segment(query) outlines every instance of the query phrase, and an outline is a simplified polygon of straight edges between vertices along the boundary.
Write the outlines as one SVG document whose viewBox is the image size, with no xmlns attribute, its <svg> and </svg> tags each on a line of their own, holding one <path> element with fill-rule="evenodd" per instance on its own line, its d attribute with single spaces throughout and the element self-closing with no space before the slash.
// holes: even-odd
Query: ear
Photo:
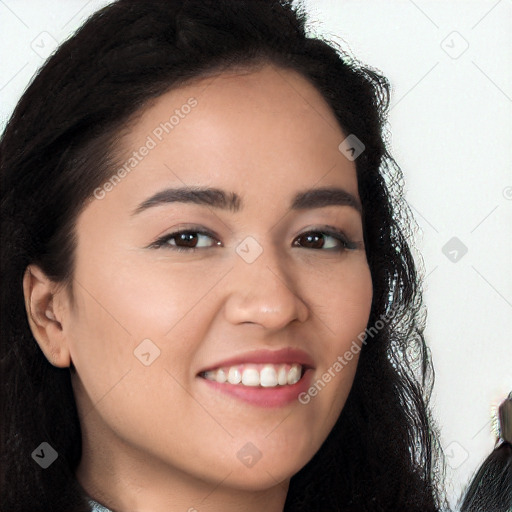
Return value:
<svg viewBox="0 0 512 512">
<path fill-rule="evenodd" d="M 58 284 L 48 278 L 38 266 L 29 265 L 25 272 L 23 280 L 23 288 L 26 308 L 29 324 L 33 335 L 44 354 L 50 363 L 57 367 L 70 367 L 70 353 L 67 340 L 63 328 L 63 318 L 65 311 L 63 302 L 65 293 Z"/>
</svg>

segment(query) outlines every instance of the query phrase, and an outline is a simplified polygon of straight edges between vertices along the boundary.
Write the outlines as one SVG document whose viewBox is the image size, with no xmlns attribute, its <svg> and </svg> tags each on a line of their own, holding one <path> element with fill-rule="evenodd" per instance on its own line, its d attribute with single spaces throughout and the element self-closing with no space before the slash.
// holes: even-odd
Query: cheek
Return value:
<svg viewBox="0 0 512 512">
<path fill-rule="evenodd" d="M 70 323 L 71 358 L 92 399 L 98 399 L 127 373 L 131 371 L 130 380 L 141 370 L 169 369 L 174 377 L 184 382 L 188 377 L 187 371 L 208 326 L 208 322 L 198 322 L 198 318 L 205 315 L 212 306 L 212 298 L 206 294 L 218 284 L 227 270 L 220 268 L 208 268 L 206 273 L 204 265 L 169 265 L 168 261 L 158 261 L 143 265 L 126 257 L 122 260 L 115 258 L 95 260 L 93 254 L 87 261 L 83 260 L 76 272 L 76 297 L 75 312 Z M 169 375 L 163 374 L 163 380 L 169 379 Z M 150 367 L 143 364 L 151 361 Z"/>
<path fill-rule="evenodd" d="M 350 386 L 355 372 L 359 355 L 370 315 L 373 295 L 373 288 L 370 270 L 366 262 L 354 267 L 351 272 L 346 274 L 339 286 L 340 288 L 336 307 L 332 311 L 332 329 L 336 336 L 336 341 L 332 345 L 333 349 L 330 353 L 329 369 L 335 366 L 334 370 L 350 372 L 351 378 L 350 383 L 345 385 Z M 343 368 L 335 365 L 335 361 L 340 362 Z"/>
<path fill-rule="evenodd" d="M 119 254 L 124 264 L 118 265 L 115 258 L 95 266 L 100 269 L 95 272 L 94 298 L 102 304 L 107 304 L 110 315 L 136 338 L 155 336 L 160 338 L 167 335 L 178 323 L 187 320 L 190 313 L 201 310 L 203 303 L 211 298 L 207 295 L 218 288 L 224 275 L 230 270 L 229 265 L 209 264 L 204 261 L 188 261 L 184 256 L 181 262 L 176 258 L 154 257 L 152 253 L 146 257 L 125 255 Z M 88 279 L 93 270 L 89 264 L 83 271 L 84 279 Z"/>
<path fill-rule="evenodd" d="M 311 417 L 325 418 L 322 428 L 326 436 L 337 419 L 346 401 L 353 382 L 371 309 L 373 290 L 370 269 L 365 261 L 360 261 L 331 277 L 327 291 L 321 295 L 321 302 L 316 305 L 315 313 L 318 317 L 320 330 L 317 340 L 317 347 L 320 363 L 317 367 L 309 389 L 298 401 L 311 408 Z"/>
<path fill-rule="evenodd" d="M 333 338 L 331 346 L 338 351 L 343 350 L 346 344 L 356 338 L 359 333 L 365 330 L 370 315 L 373 293 L 371 274 L 366 259 L 361 257 L 342 268 L 339 272 L 331 273 L 328 279 L 323 277 L 324 288 L 317 288 L 318 304 L 316 312 L 324 321 L 327 329 Z"/>
<path fill-rule="evenodd" d="M 70 354 L 78 375 L 83 382 L 93 403 L 99 400 L 132 366 L 134 337 L 124 324 L 123 319 L 107 299 L 107 294 L 98 294 L 91 281 L 79 281 L 85 283 L 76 287 L 74 312 L 69 324 Z"/>
</svg>

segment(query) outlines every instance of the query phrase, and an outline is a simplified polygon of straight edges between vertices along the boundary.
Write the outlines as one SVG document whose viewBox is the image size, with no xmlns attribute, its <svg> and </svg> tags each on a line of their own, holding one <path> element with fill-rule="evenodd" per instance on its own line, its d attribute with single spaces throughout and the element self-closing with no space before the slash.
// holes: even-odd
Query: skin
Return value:
<svg viewBox="0 0 512 512">
<path fill-rule="evenodd" d="M 301 348 L 316 362 L 312 382 L 320 378 L 366 328 L 372 300 L 372 281 L 364 249 L 361 215 L 354 207 L 337 205 L 294 211 L 289 206 L 297 191 L 337 185 L 359 199 L 355 166 L 337 148 L 345 137 L 323 97 L 307 80 L 295 72 L 266 65 L 255 71 L 223 73 L 163 94 L 140 115 L 119 148 L 127 159 L 172 112 L 194 97 L 198 103 L 105 198 L 91 200 L 77 220 L 76 264 L 73 282 L 74 305 L 61 286 L 50 281 L 36 265 L 28 267 L 24 287 L 29 322 L 35 337 L 51 365 L 77 368 L 72 381 L 82 428 L 83 454 L 76 476 L 89 495 L 115 510 L 144 512 L 201 511 L 283 511 L 290 478 L 312 458 L 330 432 L 346 401 L 356 370 L 358 354 L 305 406 L 297 401 L 282 407 L 263 408 L 211 390 L 196 374 L 208 365 L 255 349 Z M 132 215 L 137 206 L 158 191 L 183 184 L 219 188 L 241 195 L 245 207 L 238 212 L 185 203 L 162 204 Z M 200 236 L 196 252 L 176 252 L 170 247 L 148 247 L 161 235 L 196 226 L 215 232 L 222 245 Z M 327 226 L 341 230 L 358 248 L 334 250 L 308 243 L 301 234 Z M 253 236 L 263 251 L 253 263 L 247 263 L 235 250 L 247 236 Z M 147 367 L 133 353 L 143 339 L 151 339 L 161 354 Z M 236 454 L 250 441 L 262 455 L 253 467 L 243 465 Z M 336 240 L 325 234 L 325 247 L 338 247 Z"/>
</svg>

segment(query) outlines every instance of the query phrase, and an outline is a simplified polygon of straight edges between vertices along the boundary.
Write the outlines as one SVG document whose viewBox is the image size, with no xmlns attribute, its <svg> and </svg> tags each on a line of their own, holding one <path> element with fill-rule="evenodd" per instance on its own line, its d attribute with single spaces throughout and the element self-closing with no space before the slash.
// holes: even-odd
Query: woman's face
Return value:
<svg viewBox="0 0 512 512">
<path fill-rule="evenodd" d="M 174 481 L 186 486 L 201 480 L 208 492 L 221 482 L 223 487 L 263 491 L 287 480 L 309 461 L 326 438 L 341 412 L 352 384 L 357 363 L 354 341 L 367 325 L 372 297 L 372 282 L 365 254 L 355 164 L 337 149 L 346 136 L 321 96 L 300 74 L 266 65 L 261 70 L 242 74 L 222 74 L 164 94 L 148 107 L 122 142 L 124 171 L 116 167 L 78 218 L 74 291 L 76 304 L 61 318 L 70 358 L 77 371 L 72 380 L 83 431 L 83 457 L 77 473 L 86 489 L 105 487 L 105 495 L 123 480 L 143 491 Z M 178 190 L 191 187 L 211 192 L 192 195 Z M 353 354 L 352 361 L 338 362 L 349 349 Z M 343 192 L 315 194 L 315 190 L 339 189 Z M 239 380 L 243 383 L 215 382 L 210 378 Z"/>
</svg>

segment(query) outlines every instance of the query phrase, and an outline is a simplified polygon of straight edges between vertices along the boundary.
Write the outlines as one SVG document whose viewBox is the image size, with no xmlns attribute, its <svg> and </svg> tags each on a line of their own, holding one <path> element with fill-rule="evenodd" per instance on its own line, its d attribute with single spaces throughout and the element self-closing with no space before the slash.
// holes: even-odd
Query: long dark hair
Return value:
<svg viewBox="0 0 512 512">
<path fill-rule="evenodd" d="M 512 391 L 498 408 L 497 419 L 497 441 L 494 449 L 477 470 L 461 498 L 460 512 L 510 512 L 512 508 Z"/>
<path fill-rule="evenodd" d="M 2 243 L 1 252 L 1 368 L 4 378 L 2 393 L 2 512 L 62 511 L 83 512 L 90 510 L 85 493 L 73 475 L 81 457 L 81 431 L 71 385 L 71 369 L 56 368 L 49 363 L 31 335 L 21 285 L 27 265 L 37 263 L 48 276 L 72 289 L 75 220 L 95 189 L 115 170 L 115 148 L 121 132 L 147 103 L 173 87 L 229 69 L 252 69 L 265 62 L 298 71 L 320 91 L 336 116 L 345 135 L 354 134 L 366 147 L 355 162 L 363 211 L 363 230 L 374 293 L 368 327 L 351 393 L 333 430 L 312 460 L 291 480 L 284 511 L 435 511 L 443 504 L 438 487 L 442 469 L 438 436 L 427 407 L 434 373 L 423 337 L 424 319 L 420 277 L 413 260 L 411 240 L 415 224 L 402 194 L 402 173 L 387 149 L 386 115 L 390 97 L 388 81 L 378 72 L 362 64 L 334 44 L 307 35 L 305 10 L 286 0 L 119 0 L 95 13 L 41 68 L 17 105 L 0 141 Z M 58 452 L 58 459 L 46 470 L 34 463 L 31 453 L 45 440 Z"/>
</svg>

